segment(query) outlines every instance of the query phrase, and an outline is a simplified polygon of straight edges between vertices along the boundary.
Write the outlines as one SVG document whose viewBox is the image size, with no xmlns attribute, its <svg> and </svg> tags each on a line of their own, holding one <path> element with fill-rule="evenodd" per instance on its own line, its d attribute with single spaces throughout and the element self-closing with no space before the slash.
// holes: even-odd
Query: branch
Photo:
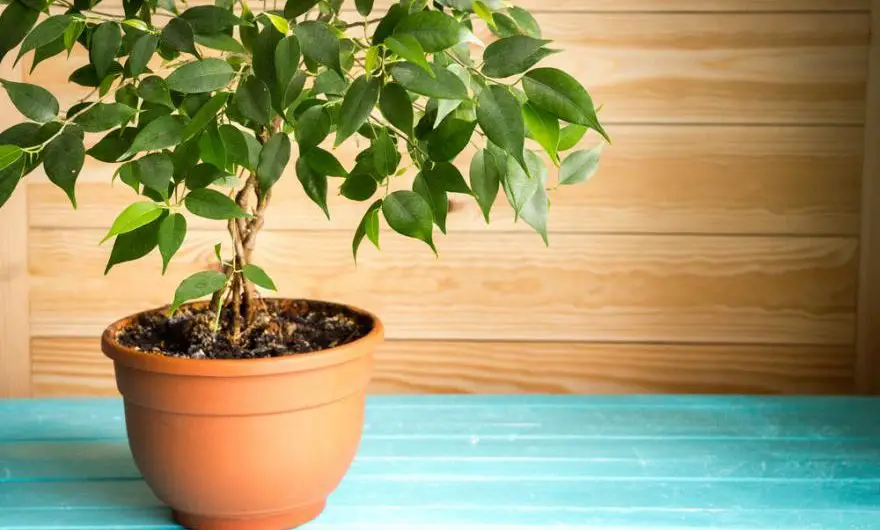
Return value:
<svg viewBox="0 0 880 530">
<path fill-rule="evenodd" d="M 348 29 L 354 27 L 364 26 L 365 27 L 375 23 L 381 22 L 382 18 L 377 18 L 375 19 L 371 19 L 357 22 L 349 23 L 343 26 L 344 29 Z"/>
</svg>

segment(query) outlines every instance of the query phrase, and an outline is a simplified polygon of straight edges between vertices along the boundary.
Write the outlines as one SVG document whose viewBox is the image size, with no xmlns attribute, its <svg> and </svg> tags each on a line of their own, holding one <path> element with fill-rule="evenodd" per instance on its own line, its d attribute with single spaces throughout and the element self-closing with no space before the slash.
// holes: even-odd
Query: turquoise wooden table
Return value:
<svg viewBox="0 0 880 530">
<path fill-rule="evenodd" d="M 440 530 L 733 529 L 743 530 L 880 529 L 880 400 L 849 398 L 660 397 L 438 396 L 434 397 L 371 397 L 363 442 L 351 472 L 332 498 L 326 513 L 303 530 Z M 166 510 L 142 482 L 127 450 L 119 400 L 0 400 L 0 529 L 175 529 Z"/>
</svg>

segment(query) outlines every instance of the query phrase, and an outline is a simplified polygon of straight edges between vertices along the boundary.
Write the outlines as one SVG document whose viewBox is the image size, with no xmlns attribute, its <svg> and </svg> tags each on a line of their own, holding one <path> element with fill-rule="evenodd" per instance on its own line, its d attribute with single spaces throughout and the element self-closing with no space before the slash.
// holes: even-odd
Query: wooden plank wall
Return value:
<svg viewBox="0 0 880 530">
<path fill-rule="evenodd" d="M 364 206 L 332 201 L 330 223 L 306 200 L 293 174 L 280 182 L 258 258 L 281 286 L 281 295 L 334 299 L 371 308 L 386 320 L 389 342 L 379 351 L 374 392 L 679 392 L 842 393 L 855 391 L 855 348 L 860 204 L 871 0 L 527 0 L 548 36 L 564 51 L 547 62 L 567 68 L 591 88 L 615 141 L 593 183 L 552 196 L 550 249 L 526 227 L 512 223 L 510 209 L 499 208 L 492 226 L 485 227 L 474 204 L 458 200 L 450 217 L 450 236 L 439 238 L 440 259 L 418 243 L 383 233 L 383 252 L 366 249 L 356 269 L 350 258 L 350 237 Z M 96 338 L 107 323 L 127 313 L 167 302 L 177 280 L 211 263 L 211 245 L 223 237 L 218 225 L 194 219 L 189 240 L 165 277 L 158 276 L 158 256 L 100 275 L 109 250 L 96 244 L 129 195 L 121 186 L 109 187 L 111 167 L 91 162 L 79 186 L 80 209 L 71 211 L 62 192 L 37 177 L 27 187 L 32 383 L 35 396 L 115 393 L 110 365 L 99 352 Z M 64 83 L 74 64 L 48 61 L 27 77 L 72 101 L 79 95 Z"/>
</svg>

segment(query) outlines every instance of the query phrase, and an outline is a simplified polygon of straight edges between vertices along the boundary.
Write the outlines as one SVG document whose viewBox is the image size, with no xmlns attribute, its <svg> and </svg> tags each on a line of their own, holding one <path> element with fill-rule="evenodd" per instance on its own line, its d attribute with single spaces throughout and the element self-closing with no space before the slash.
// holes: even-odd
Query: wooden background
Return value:
<svg viewBox="0 0 880 530">
<path fill-rule="evenodd" d="M 366 246 L 357 269 L 350 258 L 350 238 L 365 205 L 331 201 L 331 223 L 307 200 L 293 174 L 280 181 L 257 260 L 274 276 L 282 295 L 332 299 L 367 307 L 384 317 L 389 340 L 378 354 L 374 392 L 651 392 L 856 393 L 856 350 L 861 184 L 863 174 L 871 0 L 527 0 L 546 33 L 564 51 L 547 62 L 568 69 L 591 89 L 614 140 L 594 181 L 552 196 L 550 249 L 527 226 L 514 224 L 509 207 L 498 208 L 487 228 L 473 201 L 456 200 L 449 222 L 451 235 L 438 239 L 439 260 L 424 245 L 384 232 L 382 253 Z M 193 218 L 187 243 L 164 277 L 159 277 L 159 255 L 101 274 L 110 249 L 96 244 L 131 194 L 122 186 L 108 186 L 113 168 L 90 160 L 78 188 L 80 210 L 72 212 L 63 193 L 40 176 L 32 175 L 0 215 L 0 395 L 70 395 L 115 393 L 111 364 L 99 352 L 97 337 L 108 323 L 130 312 L 167 303 L 178 280 L 211 264 L 213 244 L 224 236 L 218 224 Z M 68 73 L 87 60 L 81 53 L 70 61 L 46 61 L 31 74 L 4 66 L 3 75 L 43 85 L 71 104 L 80 94 L 66 83 Z M 18 119 L 8 110 L 0 118 L 4 127 Z"/>
</svg>

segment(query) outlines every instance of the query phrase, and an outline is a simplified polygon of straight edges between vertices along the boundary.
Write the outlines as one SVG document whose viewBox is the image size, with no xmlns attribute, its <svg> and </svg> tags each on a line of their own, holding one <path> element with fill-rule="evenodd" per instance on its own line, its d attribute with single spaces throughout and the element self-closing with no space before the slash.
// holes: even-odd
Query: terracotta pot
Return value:
<svg viewBox="0 0 880 530">
<path fill-rule="evenodd" d="M 383 339 L 383 324 L 372 314 L 349 308 L 372 319 L 373 328 L 365 337 L 346 345 L 314 353 L 277 358 L 246 360 L 190 360 L 143 353 L 117 343 L 117 332 L 139 315 L 134 315 L 112 324 L 102 335 L 102 349 L 114 362 L 118 388 L 124 399 L 126 424 L 131 451 L 140 472 L 157 497 L 172 507 L 177 522 L 195 529 L 272 530 L 296 527 L 317 517 L 351 464 L 359 444 L 363 424 L 366 387 L 371 374 L 373 351 Z"/>
</svg>

